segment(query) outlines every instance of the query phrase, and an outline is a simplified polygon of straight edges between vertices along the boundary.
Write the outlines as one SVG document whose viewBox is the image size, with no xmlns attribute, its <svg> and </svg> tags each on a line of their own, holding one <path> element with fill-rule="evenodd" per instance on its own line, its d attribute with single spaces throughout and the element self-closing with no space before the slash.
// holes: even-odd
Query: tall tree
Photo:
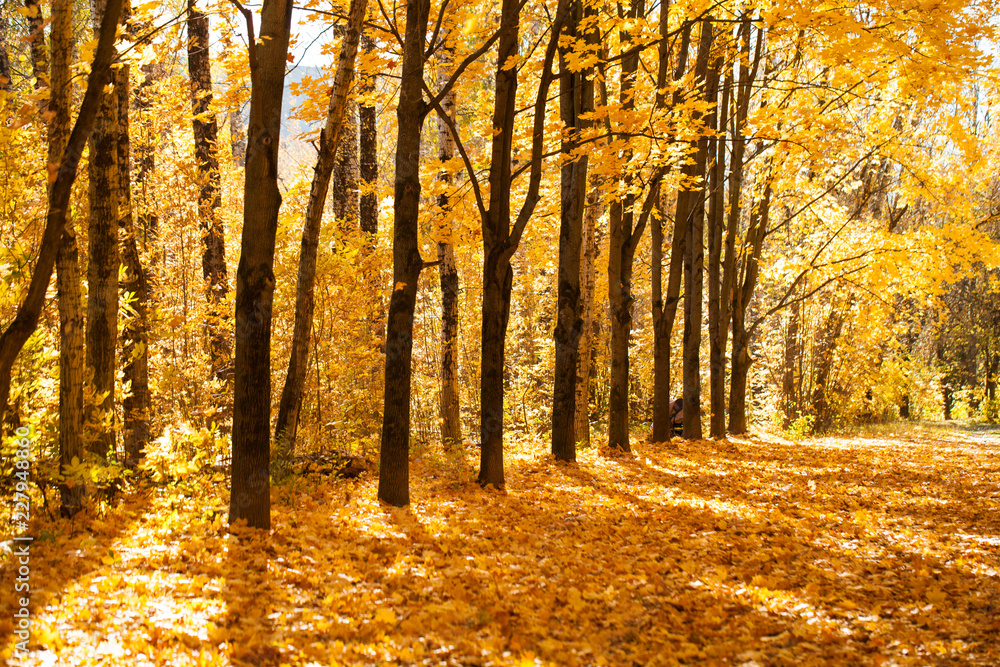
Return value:
<svg viewBox="0 0 1000 667">
<path fill-rule="evenodd" d="M 386 328 L 384 401 L 378 493 L 379 499 L 395 506 L 409 505 L 409 459 L 410 394 L 413 320 L 418 279 L 424 263 L 421 257 L 418 242 L 418 218 L 420 203 L 420 140 L 423 121 L 430 108 L 422 98 L 425 59 L 424 43 L 428 22 L 430 0 L 407 0 L 399 100 L 397 108 L 398 133 L 395 160 L 393 249 L 393 283 Z"/>
<path fill-rule="evenodd" d="M 292 349 L 275 427 L 275 441 L 278 445 L 279 455 L 287 456 L 293 453 L 308 359 L 309 335 L 312 328 L 314 305 L 314 290 L 319 238 L 324 208 L 337 153 L 337 149 L 347 107 L 349 89 L 353 78 L 361 25 L 365 15 L 368 0 L 352 0 L 349 10 L 348 24 L 344 31 L 325 126 L 321 133 L 318 156 L 303 225 L 296 295 L 295 319 L 293 327 Z"/>
<path fill-rule="evenodd" d="M 582 446 L 590 444 L 589 406 L 590 402 L 590 383 L 592 364 L 592 342 L 594 334 L 594 302 L 596 282 L 595 269 L 599 248 L 597 220 L 601 217 L 602 205 L 600 194 L 600 180 L 591 176 L 586 199 L 586 207 L 583 224 L 581 272 L 580 283 L 583 326 L 579 344 L 576 387 L 575 416 L 575 424 L 576 442 Z"/>
<path fill-rule="evenodd" d="M 12 91 L 11 80 L 11 72 L 7 39 L 7 33 L 8 23 L 6 17 L 0 16 L 0 90 L 8 92 Z"/>
<path fill-rule="evenodd" d="M 670 342 L 679 302 L 684 251 L 687 232 L 687 220 L 675 217 L 674 221 L 667 281 L 667 294 L 663 295 L 663 249 L 664 241 L 663 226 L 666 219 L 666 204 L 661 196 L 657 201 L 658 211 L 651 224 L 651 290 L 653 334 L 653 414 L 651 438 L 653 442 L 664 442 L 671 438 L 670 394 L 671 364 Z M 693 22 L 685 21 L 681 29 L 680 42 L 672 75 L 670 69 L 673 52 L 672 40 L 666 39 L 669 34 L 669 4 L 664 2 L 661 6 L 659 58 L 657 106 L 663 108 L 666 104 L 667 77 L 671 75 L 675 86 L 670 105 L 675 106 L 683 99 L 683 88 L 679 83 L 686 70 Z"/>
<path fill-rule="evenodd" d="M 45 23 L 38 0 L 24 0 L 25 8 L 24 14 L 28 24 L 28 40 L 33 73 L 35 90 L 40 90 L 49 86 L 49 73 L 48 52 L 46 45 L 44 29 Z M 44 100 L 39 103 L 39 108 L 43 113 L 48 105 Z"/>
<path fill-rule="evenodd" d="M 440 408 L 443 447 L 447 450 L 462 442 L 462 436 L 458 374 L 459 294 L 459 274 L 457 269 L 454 244 L 451 236 L 453 231 L 451 223 L 451 196 L 446 192 L 439 195 L 438 204 L 444 215 L 448 229 L 440 229 L 442 236 L 437 245 L 442 298 L 441 359 L 441 385 Z M 455 94 L 451 88 L 440 103 L 446 117 L 438 117 L 439 157 L 444 166 L 455 157 L 455 141 L 450 129 L 448 119 L 452 125 L 457 126 Z M 443 48 L 438 80 L 439 88 L 445 88 L 449 74 L 446 68 L 453 60 L 452 49 L 446 44 Z M 439 177 L 450 186 L 453 179 L 446 166 Z"/>
<path fill-rule="evenodd" d="M 633 302 L 632 285 L 633 260 L 643 229 L 634 223 L 636 196 L 631 190 L 632 175 L 623 171 L 620 176 L 621 182 L 619 190 L 625 189 L 626 194 L 617 196 L 609 206 L 609 241 L 608 274 L 611 336 L 610 357 L 608 439 L 610 447 L 630 451 L 629 424 L 629 381 L 630 377 L 629 346 L 631 335 Z M 625 113 L 635 109 L 634 91 L 642 47 L 634 42 L 627 28 L 622 30 L 619 37 L 622 49 L 619 103 Z M 619 4 L 619 12 L 624 26 L 634 26 L 635 21 L 645 13 L 645 0 L 630 0 L 626 14 Z M 627 165 L 631 160 L 632 150 L 628 135 L 621 133 L 617 138 L 624 147 L 621 152 L 620 162 Z"/>
<path fill-rule="evenodd" d="M 553 77 L 552 66 L 561 29 L 569 14 L 569 0 L 560 0 L 552 26 L 542 66 L 540 81 L 533 111 L 532 146 L 527 193 L 515 221 L 511 226 L 512 147 L 515 128 L 516 100 L 519 68 L 515 66 L 518 55 L 520 4 L 517 0 L 502 0 L 499 34 L 489 182 L 489 205 L 485 209 L 481 197 L 477 197 L 481 215 L 484 258 L 483 275 L 481 349 L 481 463 L 478 480 L 481 485 L 504 486 L 503 440 L 505 347 L 513 276 L 511 261 L 538 201 L 542 173 L 544 122 L 549 88 Z"/>
<path fill-rule="evenodd" d="M 580 151 L 581 132 L 589 125 L 581 117 L 594 112 L 594 84 L 590 69 L 572 69 L 569 63 L 571 52 L 580 47 L 575 43 L 583 15 L 583 2 L 573 0 L 565 33 L 570 39 L 560 43 L 559 53 L 560 117 L 563 124 L 562 151 L 565 161 L 561 169 L 559 258 L 557 302 L 557 322 L 555 332 L 555 363 L 552 420 L 552 452 L 557 460 L 572 461 L 576 460 L 577 425 L 576 409 L 579 356 L 579 344 L 584 325 L 581 297 L 581 254 L 583 242 L 583 222 L 586 199 L 588 160 L 586 151 Z M 587 35 L 594 35 L 594 30 L 589 30 Z M 578 409 L 587 410 L 585 404 Z"/>
<path fill-rule="evenodd" d="M 700 351 L 701 343 L 704 255 L 704 227 L 706 188 L 705 179 L 708 156 L 708 134 L 703 132 L 701 138 L 692 145 L 694 159 L 687 162 L 681 172 L 695 185 L 678 193 L 677 217 L 687 216 L 687 233 L 684 262 L 685 314 L 683 368 L 683 399 L 684 413 L 683 436 L 688 439 L 702 438 L 701 409 Z M 701 23 L 701 32 L 695 69 L 695 84 L 701 88 L 704 101 L 713 103 L 716 95 L 719 71 L 709 67 L 714 28 L 710 19 L 706 18 Z M 702 114 L 697 110 L 692 113 L 694 122 L 702 121 Z"/>
<path fill-rule="evenodd" d="M 112 89 L 104 92 L 101 109 L 97 117 L 89 144 L 89 189 L 90 215 L 88 241 L 86 355 L 87 366 L 93 371 L 93 385 L 96 402 L 90 414 L 90 420 L 98 425 L 97 436 L 91 443 L 92 450 L 102 457 L 114 450 L 116 440 L 114 423 L 116 357 L 119 301 L 119 258 L 120 184 L 118 154 L 118 143 L 121 130 L 118 109 L 118 96 Z M 92 0 L 92 11 L 95 33 L 99 32 L 107 0 Z"/>
<path fill-rule="evenodd" d="M 65 228 L 71 191 L 84 147 L 90 135 L 104 95 L 104 88 L 111 76 L 110 68 L 114 57 L 117 27 L 121 14 L 123 0 L 108 0 L 102 19 L 97 46 L 79 114 L 51 186 L 48 211 L 39 252 L 26 295 L 14 319 L 0 337 L 0 408 L 5 410 L 9 399 L 12 367 L 24 344 L 36 329 Z"/>
<path fill-rule="evenodd" d="M 138 244 L 131 188 L 131 128 L 129 108 L 130 98 L 130 73 L 128 64 L 122 64 L 117 74 L 116 92 L 118 96 L 120 133 L 117 153 L 119 164 L 119 187 L 122 198 L 121 228 L 122 258 L 126 271 L 121 287 L 132 295 L 132 309 L 134 314 L 123 330 L 123 346 L 124 378 L 130 389 L 123 399 L 124 431 L 124 446 L 127 464 L 134 467 L 143 456 L 150 437 L 151 400 L 148 369 L 149 291 L 147 272 L 142 262 Z M 135 28 L 130 22 L 129 30 L 135 38 Z M 126 0 L 126 17 L 130 11 Z"/>
<path fill-rule="evenodd" d="M 208 323 L 212 372 L 217 380 L 227 384 L 229 377 L 230 342 L 223 326 L 225 318 L 222 307 L 228 288 L 223 221 L 218 214 L 221 206 L 221 176 L 219 171 L 217 119 L 211 109 L 212 97 L 211 63 L 209 41 L 209 17 L 197 8 L 197 0 L 187 0 L 188 64 L 193 111 L 192 121 L 199 188 L 198 209 L 204 247 L 202 260 L 203 276 L 208 283 L 209 317 Z"/>
<path fill-rule="evenodd" d="M 85 452 L 82 436 L 83 422 L 84 332 L 82 289 L 75 230 L 72 221 L 67 219 L 56 259 L 57 279 L 57 296 L 60 324 L 59 458 L 61 467 L 72 465 L 73 459 L 84 460 Z M 71 68 L 73 45 L 73 0 L 54 0 L 52 5 L 50 93 L 49 106 L 50 111 L 48 164 L 53 171 L 61 161 L 70 132 L 72 89 Z M 63 516 L 72 517 L 81 509 L 85 490 L 84 484 L 79 480 L 74 484 L 60 483 L 60 511 Z"/>
<path fill-rule="evenodd" d="M 292 0 L 263 0 L 260 35 L 254 34 L 252 13 L 240 6 L 247 23 L 252 88 L 244 192 L 244 221 L 236 293 L 236 335 L 232 451 L 232 482 L 229 517 L 230 525 L 244 519 L 252 528 L 270 529 L 270 404 L 271 400 L 270 335 L 275 280 L 273 271 L 275 244 L 281 197 L 277 182 L 282 96 L 291 23 Z"/>
</svg>

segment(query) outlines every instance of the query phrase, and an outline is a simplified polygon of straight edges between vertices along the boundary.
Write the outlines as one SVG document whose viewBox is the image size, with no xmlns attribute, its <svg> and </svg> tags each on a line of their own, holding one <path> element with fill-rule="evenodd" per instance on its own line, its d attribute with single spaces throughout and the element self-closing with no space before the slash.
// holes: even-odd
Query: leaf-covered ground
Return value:
<svg viewBox="0 0 1000 667">
<path fill-rule="evenodd" d="M 224 524 L 227 493 L 210 475 L 193 475 L 175 486 L 144 488 L 98 518 L 36 523 L 31 563 L 32 652 L 24 659 L 13 656 L 14 565 L 7 555 L 2 566 L 0 645 L 9 664 L 52 665 L 606 664 L 849 665 L 1000 664 L 1000 433 L 909 429 L 894 435 L 789 442 L 774 438 L 639 445 L 633 456 L 612 457 L 587 449 L 577 465 L 555 464 L 540 445 L 508 457 L 506 492 L 483 491 L 469 481 L 476 461 L 424 455 L 411 468 L 413 506 L 405 511 L 378 505 L 374 480 L 302 479 L 274 489 L 273 534 L 264 539 L 244 531 L 232 536 Z"/>
</svg>

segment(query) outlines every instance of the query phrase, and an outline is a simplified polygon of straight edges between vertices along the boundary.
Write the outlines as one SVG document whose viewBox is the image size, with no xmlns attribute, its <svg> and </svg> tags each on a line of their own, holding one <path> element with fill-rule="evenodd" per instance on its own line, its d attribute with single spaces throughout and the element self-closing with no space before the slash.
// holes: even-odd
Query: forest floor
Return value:
<svg viewBox="0 0 1000 667">
<path fill-rule="evenodd" d="M 769 435 L 718 442 L 638 443 L 632 456 L 584 449 L 577 464 L 556 464 L 540 442 L 508 454 L 506 491 L 482 490 L 472 482 L 476 451 L 447 457 L 417 451 L 411 470 L 411 508 L 401 510 L 379 505 L 373 473 L 356 481 L 301 477 L 273 489 L 273 533 L 263 538 L 246 529 L 230 534 L 224 522 L 228 498 L 222 475 L 194 473 L 172 484 L 140 487 L 115 505 L 68 522 L 41 517 L 33 525 L 30 567 L 32 628 L 28 656 L 16 656 L 14 626 L 16 560 L 7 553 L 0 568 L 0 658 L 23 665 L 367 665 L 390 664 L 519 665 L 999 665 L 1000 655 L 1000 430 L 975 427 L 948 429 L 902 426 L 894 432 L 790 441 Z"/>
</svg>

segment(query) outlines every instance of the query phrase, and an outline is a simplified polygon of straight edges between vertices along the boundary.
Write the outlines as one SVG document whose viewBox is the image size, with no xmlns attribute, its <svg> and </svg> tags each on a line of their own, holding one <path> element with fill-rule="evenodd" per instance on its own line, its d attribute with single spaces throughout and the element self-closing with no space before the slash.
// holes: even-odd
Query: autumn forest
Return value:
<svg viewBox="0 0 1000 667">
<path fill-rule="evenodd" d="M 266 0 L 12 0 L 0 6 L 0 495 L 5 501 L 0 559 L 0 657 L 14 665 L 856 665 L 998 664 L 1000 623 L 1000 21 L 990 0 L 805 2 L 745 0 Z"/>
</svg>

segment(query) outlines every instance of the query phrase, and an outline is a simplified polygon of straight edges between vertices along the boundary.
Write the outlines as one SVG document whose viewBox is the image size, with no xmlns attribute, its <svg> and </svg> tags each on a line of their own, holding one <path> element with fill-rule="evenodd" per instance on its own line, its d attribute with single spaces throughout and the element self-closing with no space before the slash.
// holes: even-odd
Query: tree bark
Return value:
<svg viewBox="0 0 1000 667">
<path fill-rule="evenodd" d="M 64 231 L 71 192 L 84 147 L 93 128 L 102 100 L 104 87 L 110 78 L 110 68 L 113 57 L 118 22 L 120 18 L 123 0 L 109 0 L 102 19 L 98 43 L 88 80 L 88 85 L 77 119 L 58 168 L 50 167 L 49 173 L 54 175 L 49 197 L 49 208 L 38 256 L 27 293 L 14 319 L 0 337 L 0 410 L 8 405 L 12 367 L 23 345 L 36 329 Z"/>
<path fill-rule="evenodd" d="M 503 0 L 500 20 L 493 127 L 489 176 L 490 191 L 488 208 L 483 216 L 482 230 L 484 254 L 482 306 L 481 383 L 481 463 L 478 480 L 482 486 L 502 487 L 505 483 L 503 458 L 504 356 L 513 274 L 510 260 L 519 245 L 524 230 L 539 199 L 545 114 L 548 92 L 553 76 L 551 71 L 561 27 L 566 19 L 568 1 L 560 0 L 551 29 L 533 112 L 532 145 L 528 191 L 512 227 L 510 210 L 511 160 L 516 105 L 517 67 L 505 67 L 518 52 L 520 5 L 516 0 Z"/>
<path fill-rule="evenodd" d="M 252 33 L 252 14 L 244 10 L 248 25 L 252 85 L 248 145 L 245 174 L 244 221 L 236 293 L 236 342 L 232 450 L 232 482 L 229 519 L 230 525 L 245 519 L 249 526 L 266 530 L 270 528 L 270 482 L 269 477 L 270 449 L 270 340 L 273 296 L 275 285 L 273 269 L 276 234 L 281 197 L 277 183 L 277 171 L 283 89 L 291 20 L 292 4 L 290 0 L 263 0 L 259 40 Z"/>
<path fill-rule="evenodd" d="M 581 446 L 590 446 L 590 425 L 589 416 L 591 363 L 592 359 L 591 353 L 594 322 L 595 269 L 597 256 L 599 251 L 597 239 L 597 222 L 601 214 L 600 186 L 598 180 L 592 177 L 588 188 L 583 225 L 582 240 L 583 251 L 580 278 L 583 327 L 580 339 L 577 370 L 575 414 L 575 425 L 576 441 Z"/>
<path fill-rule="evenodd" d="M 86 453 L 82 440 L 83 418 L 84 329 L 82 290 L 75 231 L 71 221 L 67 220 L 56 259 L 57 279 L 57 298 L 60 326 L 59 456 L 61 469 L 72 464 L 74 458 L 82 462 Z M 70 70 L 73 54 L 73 0 L 54 0 L 52 5 L 50 94 L 49 109 L 52 115 L 49 127 L 48 163 L 54 166 L 60 164 L 70 132 L 70 113 L 72 90 Z M 81 479 L 70 484 L 60 483 L 60 512 L 64 517 L 72 518 L 81 508 L 87 490 Z"/>
<path fill-rule="evenodd" d="M 338 143 L 333 178 L 333 211 L 342 239 L 351 235 L 359 221 L 359 165 L 357 104 L 352 100 L 348 100 L 344 111 L 340 139 Z"/>
<path fill-rule="evenodd" d="M 118 157 L 118 143 L 121 130 L 118 112 L 118 95 L 113 91 L 106 91 L 90 138 L 89 183 L 90 216 L 88 240 L 88 283 L 86 349 L 87 366 L 93 370 L 93 385 L 97 403 L 91 408 L 89 421 L 97 425 L 97 436 L 90 445 L 92 451 L 103 457 L 114 451 L 116 438 L 114 424 L 116 354 L 117 344 L 117 321 L 119 305 L 118 276 L 120 257 L 118 236 L 120 217 L 120 183 Z M 93 0 L 92 13 L 95 23 L 95 33 L 100 30 L 100 22 L 105 10 L 105 0 Z"/>
<path fill-rule="evenodd" d="M 831 393 L 829 385 L 837 343 L 841 335 L 844 319 L 842 308 L 835 302 L 825 323 L 819 343 L 816 377 L 812 400 L 812 408 L 815 418 L 813 425 L 813 432 L 818 433 L 826 432 L 832 424 L 833 416 L 830 400 Z"/>
<path fill-rule="evenodd" d="M 409 443 L 411 366 L 413 321 L 418 278 L 423 266 L 418 240 L 418 221 L 420 202 L 420 144 L 422 124 L 429 108 L 422 98 L 424 66 L 424 41 L 427 29 L 430 0 L 407 0 L 399 100 L 397 108 L 398 135 L 395 162 L 393 253 L 393 283 L 386 328 L 384 402 L 379 478 L 378 499 L 394 506 L 409 505 Z"/>
<path fill-rule="evenodd" d="M 309 340 L 314 310 L 314 292 L 319 238 L 324 210 L 347 104 L 347 97 L 353 77 L 361 24 L 367 7 L 367 0 L 353 0 L 349 9 L 348 25 L 344 33 L 325 126 L 321 133 L 319 151 L 302 230 L 291 354 L 280 401 L 274 436 L 278 455 L 288 459 L 294 452 L 304 384 L 307 372 Z"/>
<path fill-rule="evenodd" d="M 222 307 L 228 290 L 227 269 L 225 259 L 224 229 L 219 214 L 221 203 L 221 178 L 219 170 L 217 120 L 211 109 L 212 97 L 211 65 L 209 43 L 209 17 L 197 9 L 197 0 L 187 0 L 188 14 L 188 63 L 193 111 L 193 131 L 199 188 L 198 208 L 204 246 L 202 259 L 203 277 L 207 282 L 209 346 L 212 374 L 220 383 L 227 384 L 231 378 L 230 358 L 231 350 L 225 326 L 226 317 Z M 223 408 L 224 415 L 229 409 Z"/>
<path fill-rule="evenodd" d="M 715 115 L 717 136 L 711 138 L 709 152 L 712 161 L 709 186 L 708 239 L 709 256 L 707 281 L 708 286 L 710 377 L 710 436 L 715 439 L 724 438 L 726 429 L 725 358 L 727 335 L 721 330 L 728 327 L 728 316 L 729 300 L 722 297 L 722 251 L 725 232 L 725 200 L 724 191 L 726 160 L 728 119 L 733 79 L 731 71 L 725 77 L 719 108 Z M 721 71 L 721 61 L 713 66 L 716 71 Z"/>
<path fill-rule="evenodd" d="M 123 399 L 124 427 L 124 446 L 127 466 L 134 467 L 143 457 L 150 438 L 150 416 L 151 400 L 148 373 L 149 290 L 146 272 L 142 264 L 137 241 L 133 211 L 130 180 L 131 129 L 129 111 L 130 80 L 128 64 L 123 64 L 118 71 L 116 91 L 118 96 L 120 133 L 117 154 L 119 168 L 119 188 L 122 198 L 121 214 L 122 244 L 122 257 L 127 273 L 120 287 L 133 294 L 132 306 L 135 312 L 123 331 L 123 345 L 124 379 L 131 389 Z M 126 0 L 125 14 L 127 19 L 130 9 Z"/>
<path fill-rule="evenodd" d="M 679 217 L 675 208 L 666 297 L 662 296 L 662 247 L 663 241 L 662 224 L 666 217 L 662 197 L 657 201 L 660 208 L 660 219 L 654 219 L 651 231 L 652 241 L 652 294 L 654 341 L 654 384 L 653 421 L 651 439 L 655 442 L 667 442 L 672 438 L 670 413 L 671 369 L 671 356 L 670 343 L 680 297 L 681 281 L 687 234 L 688 217 L 682 213 Z M 673 75 L 674 82 L 678 82 L 686 70 L 692 27 L 689 21 L 682 29 L 676 66 Z M 665 77 L 669 52 L 665 41 L 660 44 L 661 77 Z M 682 100 L 683 91 L 678 88 L 673 95 L 672 105 L 678 104 Z M 664 23 L 665 17 L 661 17 L 661 35 L 668 29 Z M 680 205 L 679 194 L 676 205 Z"/>
<path fill-rule="evenodd" d="M 438 197 L 438 205 L 447 220 L 448 229 L 440 229 L 443 239 L 438 241 L 437 248 L 442 296 L 441 359 L 441 384 L 440 409 L 442 444 L 446 452 L 462 441 L 458 372 L 459 296 L 459 277 L 456 264 L 454 245 L 450 237 L 453 231 L 451 227 L 450 197 L 447 192 Z M 443 164 L 453 159 L 455 155 L 455 140 L 445 119 L 438 118 L 439 157 Z M 440 102 L 445 113 L 457 127 L 455 108 L 455 96 L 452 88 Z M 439 87 L 444 87 L 450 74 L 445 68 L 453 63 L 450 49 L 444 48 L 442 52 L 442 65 L 438 78 Z M 451 172 L 444 170 L 439 177 L 450 186 L 452 182 Z"/>
<path fill-rule="evenodd" d="M 790 308 L 787 330 L 785 334 L 782 382 L 782 399 L 783 427 L 787 430 L 799 416 L 799 408 L 797 400 L 796 371 L 801 352 L 799 341 L 799 335 L 802 301 L 795 301 Z"/>
<path fill-rule="evenodd" d="M 629 348 L 631 333 L 633 301 L 632 288 L 633 256 L 637 243 L 633 243 L 633 233 L 635 194 L 628 194 L 611 202 L 609 214 L 609 255 L 608 272 L 611 335 L 610 354 L 610 386 L 608 432 L 609 447 L 630 451 L 629 432 L 629 381 L 630 371 Z M 635 107 L 633 91 L 639 64 L 640 49 L 632 44 L 632 36 L 625 30 L 619 36 L 623 48 L 621 82 L 619 99 L 624 111 L 632 111 Z M 630 0 L 627 16 L 621 17 L 634 21 L 644 14 L 645 0 Z M 631 158 L 631 150 L 626 147 L 623 162 L 627 164 Z M 631 176 L 622 175 L 623 181 L 631 181 Z M 628 136 L 620 136 L 621 141 L 629 142 Z"/>
<path fill-rule="evenodd" d="M 24 0 L 26 13 L 25 17 L 28 24 L 28 37 L 34 81 L 34 87 L 36 91 L 49 87 L 49 71 L 48 52 L 46 46 L 44 29 L 45 23 L 38 0 Z M 47 103 L 43 99 L 39 104 L 39 111 L 44 115 L 47 109 Z M 95 30 L 99 29 L 99 24 L 95 20 Z"/>
<path fill-rule="evenodd" d="M 361 195 L 359 207 L 360 225 L 363 232 L 372 240 L 378 233 L 378 202 L 376 190 L 378 174 L 376 112 L 375 105 L 370 102 L 359 104 L 359 168 Z M 361 83 L 362 93 L 371 94 L 374 90 L 374 74 L 367 74 Z M 374 39 L 362 33 L 361 45 L 366 53 L 372 51 L 375 47 Z"/>
<path fill-rule="evenodd" d="M 688 201 L 690 216 L 687 229 L 684 269 L 685 299 L 685 317 L 683 363 L 683 438 L 697 440 L 702 438 L 701 409 L 701 378 L 700 355 L 703 304 L 704 232 L 706 188 L 705 179 L 708 156 L 708 136 L 702 136 L 691 148 L 695 148 L 693 164 L 685 165 L 683 171 L 697 185 L 691 190 L 683 193 Z M 713 33 L 712 21 L 706 17 L 702 22 L 695 72 L 697 85 L 701 86 L 703 98 L 708 102 L 714 102 L 717 92 L 719 70 L 709 67 Z M 692 120 L 701 121 L 701 114 L 696 112 Z M 706 127 L 712 127 L 713 123 L 710 117 Z"/>
<path fill-rule="evenodd" d="M 0 20 L 0 90 L 4 91 L 9 93 L 12 89 L 11 82 L 11 74 L 7 35 L 7 20 Z"/>
<path fill-rule="evenodd" d="M 580 117 L 594 110 L 594 85 L 591 69 L 574 71 L 569 68 L 567 58 L 576 44 L 568 42 L 560 45 L 560 114 L 563 125 L 561 152 L 570 159 L 561 167 L 561 205 L 557 310 L 557 322 L 555 330 L 555 361 L 552 422 L 552 453 L 557 460 L 575 461 L 577 436 L 576 403 L 580 348 L 579 344 L 584 325 L 581 297 L 581 252 L 583 241 L 583 221 L 586 198 L 588 158 L 585 150 L 580 155 L 580 134 L 590 124 Z M 565 33 L 575 42 L 578 35 L 578 25 L 583 16 L 583 2 L 574 0 Z M 587 36 L 590 43 L 594 42 L 592 29 Z M 586 403 L 579 408 L 586 412 Z"/>
</svg>

